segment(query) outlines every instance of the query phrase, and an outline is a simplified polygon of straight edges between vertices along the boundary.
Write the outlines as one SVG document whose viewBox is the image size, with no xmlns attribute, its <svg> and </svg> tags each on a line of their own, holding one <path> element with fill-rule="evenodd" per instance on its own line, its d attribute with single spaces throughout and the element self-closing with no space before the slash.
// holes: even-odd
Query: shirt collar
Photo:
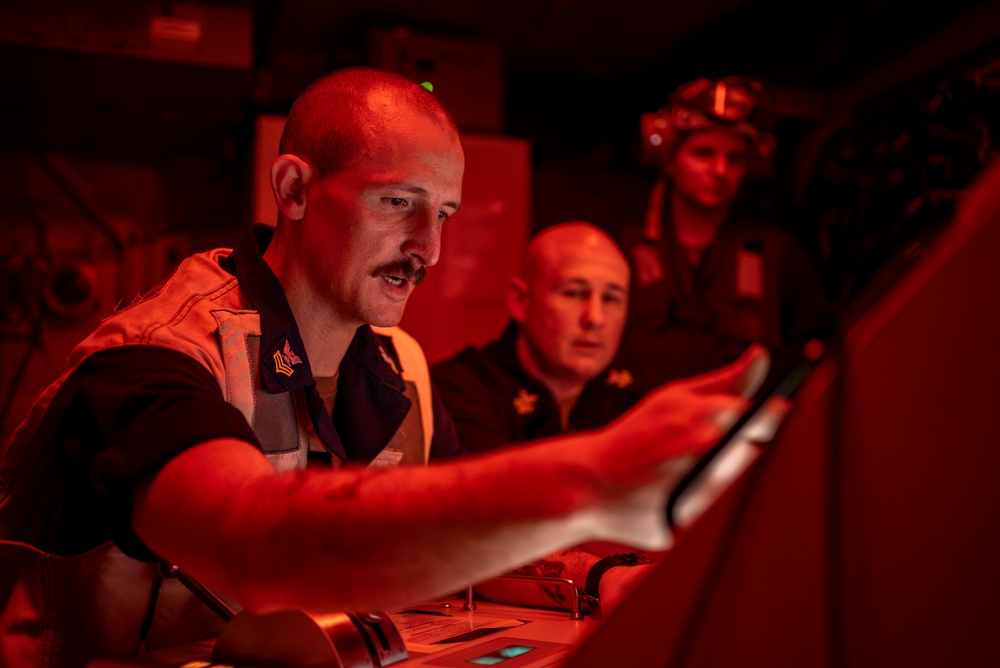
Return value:
<svg viewBox="0 0 1000 668">
<path fill-rule="evenodd" d="M 510 320 L 500 339 L 488 344 L 487 349 L 496 361 L 516 375 L 527 389 L 548 394 L 547 387 L 527 372 L 517 354 L 517 340 L 520 330 L 520 325 L 516 321 Z M 632 374 L 620 367 L 620 357 L 616 356 L 611 365 L 586 384 L 581 395 L 587 394 L 603 386 L 614 387 L 620 390 L 632 385 Z"/>
<path fill-rule="evenodd" d="M 322 406 L 314 426 L 326 446 L 343 461 L 368 463 L 382 450 L 402 423 L 412 404 L 406 396 L 400 360 L 388 337 L 377 336 L 369 326 L 362 326 L 357 331 L 340 366 L 338 385 L 352 388 L 351 392 L 339 393 L 335 406 L 335 416 L 329 416 Z M 315 386 L 308 358 L 292 312 L 279 281 L 262 257 L 275 232 L 271 226 L 256 224 L 243 234 L 231 256 L 224 260 L 227 269 L 236 275 L 244 298 L 259 315 L 261 326 L 261 376 L 264 389 L 273 394 Z"/>
<path fill-rule="evenodd" d="M 266 370 L 262 375 L 267 391 L 275 393 L 297 389 L 315 384 L 305 347 L 300 336 L 295 319 L 279 281 L 262 256 L 273 237 L 274 227 L 255 223 L 240 239 L 231 257 L 244 298 L 259 315 L 261 324 L 261 366 Z M 376 336 L 370 327 L 362 326 L 356 333 L 347 352 L 347 357 L 364 367 L 380 381 L 402 391 L 405 386 L 400 375 L 399 361 L 387 338 Z"/>
<path fill-rule="evenodd" d="M 515 320 L 510 320 L 500 339 L 487 345 L 487 352 L 492 355 L 497 362 L 506 368 L 520 380 L 528 390 L 550 396 L 550 394 L 544 384 L 529 374 L 522 364 L 517 354 L 517 340 L 520 330 L 519 324 Z"/>
<path fill-rule="evenodd" d="M 310 365 L 295 319 L 279 281 L 263 257 L 263 253 L 273 238 L 274 227 L 258 223 L 249 228 L 240 238 L 231 257 L 243 296 L 254 310 L 259 313 L 261 328 L 261 376 L 264 388 L 272 394 L 308 387 L 315 384 Z"/>
</svg>

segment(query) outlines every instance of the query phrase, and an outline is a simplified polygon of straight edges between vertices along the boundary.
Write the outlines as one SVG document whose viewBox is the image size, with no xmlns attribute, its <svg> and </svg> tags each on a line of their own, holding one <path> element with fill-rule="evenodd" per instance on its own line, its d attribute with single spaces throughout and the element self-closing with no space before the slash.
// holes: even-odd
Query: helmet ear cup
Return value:
<svg viewBox="0 0 1000 668">
<path fill-rule="evenodd" d="M 656 112 L 640 114 L 640 132 L 642 140 L 641 157 L 643 164 L 651 166 L 659 166 L 667 154 L 676 139 L 676 130 L 670 120 L 668 111 L 660 110 Z"/>
<path fill-rule="evenodd" d="M 756 178 L 768 180 L 774 177 L 774 161 L 776 150 L 776 139 L 773 133 L 768 132 L 764 132 L 754 144 L 754 150 L 750 150 L 750 159 L 748 165 L 748 176 L 752 178 Z"/>
</svg>

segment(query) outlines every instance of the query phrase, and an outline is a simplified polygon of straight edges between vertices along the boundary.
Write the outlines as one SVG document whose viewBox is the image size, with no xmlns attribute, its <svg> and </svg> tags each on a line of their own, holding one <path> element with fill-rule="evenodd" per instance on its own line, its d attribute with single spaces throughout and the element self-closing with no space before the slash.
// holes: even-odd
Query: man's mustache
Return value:
<svg viewBox="0 0 1000 668">
<path fill-rule="evenodd" d="M 372 272 L 372 277 L 393 276 L 408 279 L 416 286 L 422 283 L 426 274 L 426 269 L 422 266 L 417 266 L 410 262 L 404 260 L 400 260 L 376 267 Z"/>
</svg>

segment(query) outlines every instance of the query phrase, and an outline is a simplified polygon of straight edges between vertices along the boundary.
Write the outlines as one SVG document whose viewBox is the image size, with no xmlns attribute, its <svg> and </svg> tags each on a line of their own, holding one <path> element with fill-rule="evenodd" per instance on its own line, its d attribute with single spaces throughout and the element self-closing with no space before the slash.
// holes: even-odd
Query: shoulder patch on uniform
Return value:
<svg viewBox="0 0 1000 668">
<path fill-rule="evenodd" d="M 294 373 L 293 365 L 302 364 L 302 359 L 291 350 L 290 342 L 286 339 L 283 349 L 275 351 L 273 357 L 276 372 L 291 377 Z"/>
</svg>

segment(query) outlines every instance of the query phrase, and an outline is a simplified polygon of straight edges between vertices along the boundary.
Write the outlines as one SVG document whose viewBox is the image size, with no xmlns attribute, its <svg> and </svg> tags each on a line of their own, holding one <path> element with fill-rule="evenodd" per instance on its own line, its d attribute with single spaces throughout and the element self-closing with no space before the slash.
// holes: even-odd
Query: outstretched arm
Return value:
<svg viewBox="0 0 1000 668">
<path fill-rule="evenodd" d="M 683 460 L 711 445 L 746 402 L 735 389 L 758 358 L 752 355 L 715 373 L 670 385 L 650 394 L 627 414 L 602 430 L 552 439 L 516 449 L 425 467 L 277 473 L 258 450 L 236 439 L 215 439 L 181 452 L 135 491 L 134 530 L 152 549 L 210 587 L 217 588 L 255 611 L 290 605 L 313 611 L 391 609 L 425 600 L 501 574 L 550 553 L 592 539 L 618 541 L 646 549 L 663 548 L 669 537 L 662 515 L 665 498 Z"/>
</svg>

